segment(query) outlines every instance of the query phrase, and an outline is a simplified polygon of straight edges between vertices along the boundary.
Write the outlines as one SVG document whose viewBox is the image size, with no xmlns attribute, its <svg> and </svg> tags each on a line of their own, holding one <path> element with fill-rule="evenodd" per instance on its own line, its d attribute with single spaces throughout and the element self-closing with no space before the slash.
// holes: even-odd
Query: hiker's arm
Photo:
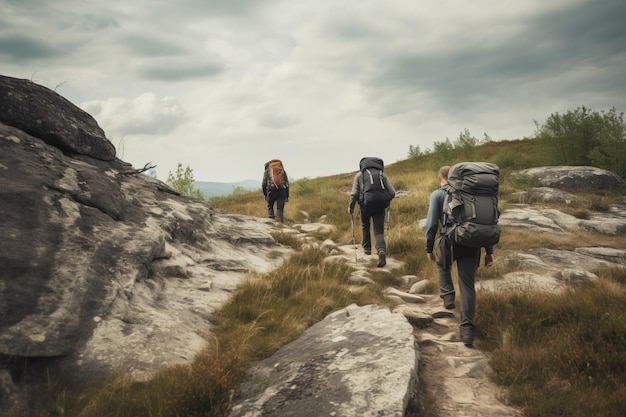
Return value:
<svg viewBox="0 0 626 417">
<path fill-rule="evenodd" d="M 267 196 L 267 188 L 268 172 L 266 169 L 264 172 L 262 183 L 262 189 L 264 196 Z"/>
<path fill-rule="evenodd" d="M 352 213 L 356 204 L 356 203 L 359 199 L 360 192 L 360 188 L 359 179 L 360 173 L 357 173 L 355 176 L 352 187 L 351 193 L 351 197 L 348 209 L 350 213 Z"/>
<path fill-rule="evenodd" d="M 439 190 L 436 190 L 431 193 L 425 229 L 426 245 L 426 250 L 427 254 L 432 254 L 434 246 L 435 239 L 438 229 L 442 208 L 442 202 Z"/>
</svg>

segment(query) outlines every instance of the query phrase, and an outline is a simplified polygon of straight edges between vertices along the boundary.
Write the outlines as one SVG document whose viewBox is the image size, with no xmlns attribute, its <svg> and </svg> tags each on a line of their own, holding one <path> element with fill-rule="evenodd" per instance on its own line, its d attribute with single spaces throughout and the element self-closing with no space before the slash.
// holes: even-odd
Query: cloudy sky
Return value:
<svg viewBox="0 0 626 417">
<path fill-rule="evenodd" d="M 626 112 L 626 0 L 353 0 L 0 0 L 0 74 L 29 79 L 56 91 L 94 116 L 116 148 L 120 158 L 140 168 L 150 161 L 163 181 L 179 162 L 193 169 L 196 180 L 226 182 L 261 178 L 263 165 L 269 158 L 282 158 L 291 178 L 314 177 L 355 171 L 362 156 L 380 156 L 387 164 L 406 158 L 410 144 L 428 150 L 435 141 L 455 140 L 465 128 L 478 139 L 486 133 L 494 140 L 533 137 L 536 119 L 541 125 L 550 115 L 586 106 L 596 111 L 613 108 Z"/>
</svg>

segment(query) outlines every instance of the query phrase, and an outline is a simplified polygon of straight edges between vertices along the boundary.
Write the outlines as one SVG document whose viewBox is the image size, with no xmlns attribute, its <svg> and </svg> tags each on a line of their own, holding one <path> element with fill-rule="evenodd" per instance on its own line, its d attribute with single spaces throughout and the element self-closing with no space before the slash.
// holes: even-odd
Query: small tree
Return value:
<svg viewBox="0 0 626 417">
<path fill-rule="evenodd" d="M 203 196 L 200 190 L 194 187 L 194 179 L 193 170 L 188 166 L 183 170 L 182 164 L 178 163 L 177 169 L 175 175 L 170 171 L 167 178 L 166 183 L 183 195 L 203 199 Z"/>
<path fill-rule="evenodd" d="M 553 113 L 541 127 L 536 121 L 537 130 L 536 137 L 544 147 L 552 162 L 551 163 L 567 165 L 592 165 L 615 172 L 623 176 L 626 175 L 626 139 L 625 134 L 626 128 L 624 124 L 623 113 L 618 114 L 614 108 L 608 111 L 593 111 L 583 106 L 573 111 L 569 111 L 565 114 Z"/>
<path fill-rule="evenodd" d="M 420 145 L 415 146 L 411 145 L 409 145 L 408 159 L 414 159 L 418 158 L 423 155 L 424 155 L 424 152 L 422 152 L 419 146 Z"/>
</svg>

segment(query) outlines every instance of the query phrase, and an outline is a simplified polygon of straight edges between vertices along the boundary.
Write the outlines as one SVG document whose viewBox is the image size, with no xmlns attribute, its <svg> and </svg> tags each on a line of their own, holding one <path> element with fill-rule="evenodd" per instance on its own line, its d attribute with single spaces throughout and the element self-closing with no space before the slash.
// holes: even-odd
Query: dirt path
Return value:
<svg viewBox="0 0 626 417">
<path fill-rule="evenodd" d="M 450 310 L 444 309 L 441 299 L 436 295 L 419 294 L 420 303 L 407 303 L 414 311 L 419 310 L 421 314 L 432 317 L 432 323 L 424 328 L 415 327 L 414 334 L 416 338 L 420 357 L 420 368 L 419 379 L 422 385 L 422 405 L 424 417 L 457 417 L 461 416 L 484 417 L 523 416 L 520 410 L 506 405 L 502 400 L 507 395 L 504 390 L 490 381 L 489 376 L 490 370 L 487 354 L 480 349 L 480 340 L 476 339 L 474 348 L 465 347 L 458 337 L 458 309 Z M 365 256 L 361 250 L 351 245 L 339 246 L 340 256 L 357 269 L 353 275 L 361 279 L 367 279 L 373 270 L 391 271 L 403 265 L 392 257 L 387 258 L 387 265 L 383 268 L 376 268 L 376 255 Z M 416 299 L 415 295 L 407 294 L 406 299 Z"/>
<path fill-rule="evenodd" d="M 423 365 L 420 370 L 420 379 L 424 385 L 427 399 L 423 405 L 426 411 L 430 411 L 432 416 L 444 417 L 461 416 L 479 416 L 483 417 L 502 416 L 522 416 L 519 410 L 506 405 L 500 400 L 505 398 L 506 392 L 489 380 L 490 369 L 486 353 L 480 350 L 480 340 L 475 340 L 475 348 L 466 348 L 459 339 L 457 310 L 448 311 L 443 308 L 442 302 L 438 296 L 426 296 L 426 303 L 422 305 L 423 311 L 434 318 L 433 324 L 425 329 L 416 329 L 415 333 Z"/>
</svg>

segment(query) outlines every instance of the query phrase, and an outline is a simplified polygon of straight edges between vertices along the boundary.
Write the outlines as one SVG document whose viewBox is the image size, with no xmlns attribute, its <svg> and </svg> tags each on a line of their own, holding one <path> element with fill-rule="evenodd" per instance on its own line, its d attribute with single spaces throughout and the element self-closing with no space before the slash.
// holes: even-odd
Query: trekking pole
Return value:
<svg viewBox="0 0 626 417">
<path fill-rule="evenodd" d="M 354 214 L 350 213 L 351 224 L 352 238 L 352 242 L 355 252 L 355 265 L 358 266 L 358 260 L 357 253 L 356 240 L 355 236 L 354 227 L 353 215 Z"/>
</svg>

